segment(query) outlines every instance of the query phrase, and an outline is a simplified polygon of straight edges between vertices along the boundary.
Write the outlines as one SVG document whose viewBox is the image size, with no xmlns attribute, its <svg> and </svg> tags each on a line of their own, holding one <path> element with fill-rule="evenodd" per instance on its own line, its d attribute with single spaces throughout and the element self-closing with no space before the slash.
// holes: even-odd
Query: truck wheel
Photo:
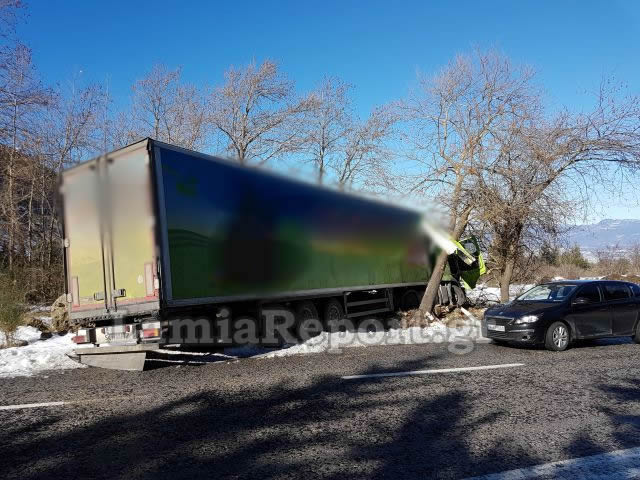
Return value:
<svg viewBox="0 0 640 480">
<path fill-rule="evenodd" d="M 400 309 L 405 312 L 407 311 L 414 310 L 418 308 L 420 304 L 420 297 L 417 291 L 413 289 L 410 289 L 405 291 L 402 295 L 400 299 Z"/>
<path fill-rule="evenodd" d="M 295 315 L 296 321 L 299 322 L 310 319 L 320 319 L 316 308 L 313 302 L 309 301 L 302 301 L 296 304 Z"/>
<path fill-rule="evenodd" d="M 569 330 L 566 324 L 562 322 L 553 322 L 548 328 L 545 337 L 545 346 L 548 350 L 557 351 L 564 351 L 568 346 L 570 338 Z"/>
<path fill-rule="evenodd" d="M 340 323 L 345 318 L 344 309 L 341 302 L 335 298 L 331 298 L 326 303 L 324 307 L 324 315 L 323 317 L 325 329 L 330 332 L 337 331 L 345 331 L 346 327 Z"/>
</svg>

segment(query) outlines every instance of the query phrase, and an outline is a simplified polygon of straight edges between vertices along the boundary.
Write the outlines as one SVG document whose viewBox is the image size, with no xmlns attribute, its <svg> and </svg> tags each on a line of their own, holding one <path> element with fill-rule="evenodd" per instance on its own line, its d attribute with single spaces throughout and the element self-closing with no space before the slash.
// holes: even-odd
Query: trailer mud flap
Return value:
<svg viewBox="0 0 640 480">
<path fill-rule="evenodd" d="M 70 358 L 84 365 L 109 369 L 133 371 L 143 371 L 147 352 L 158 349 L 160 345 L 154 344 L 147 345 L 114 346 L 104 347 L 82 348 L 74 350 L 73 355 L 69 355 Z"/>
</svg>

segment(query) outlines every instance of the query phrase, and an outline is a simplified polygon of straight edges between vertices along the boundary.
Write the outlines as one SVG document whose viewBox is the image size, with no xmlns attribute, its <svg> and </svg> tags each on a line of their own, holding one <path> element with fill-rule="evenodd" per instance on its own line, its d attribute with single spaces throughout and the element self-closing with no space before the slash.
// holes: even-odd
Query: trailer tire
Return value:
<svg viewBox="0 0 640 480">
<path fill-rule="evenodd" d="M 341 302 L 336 298 L 331 298 L 325 303 L 323 311 L 323 322 L 324 326 L 327 331 L 333 331 L 333 325 L 338 323 L 343 320 L 345 316 L 344 309 Z"/>
<path fill-rule="evenodd" d="M 295 316 L 296 322 L 300 323 L 305 320 L 311 319 L 315 319 L 319 320 L 318 312 L 313 302 L 308 300 L 296 303 Z"/>
<path fill-rule="evenodd" d="M 401 311 L 408 311 L 417 309 L 420 305 L 420 296 L 416 290 L 412 289 L 409 289 L 404 292 L 400 298 L 399 306 Z"/>
</svg>

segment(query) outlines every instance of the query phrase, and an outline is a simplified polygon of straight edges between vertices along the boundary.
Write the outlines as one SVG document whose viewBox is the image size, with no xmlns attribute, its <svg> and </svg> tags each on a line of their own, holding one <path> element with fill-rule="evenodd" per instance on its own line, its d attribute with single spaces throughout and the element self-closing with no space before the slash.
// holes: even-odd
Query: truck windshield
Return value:
<svg viewBox="0 0 640 480">
<path fill-rule="evenodd" d="M 532 288 L 520 296 L 516 298 L 516 301 L 544 301 L 561 302 L 567 298 L 577 286 L 573 284 L 543 284 Z"/>
</svg>

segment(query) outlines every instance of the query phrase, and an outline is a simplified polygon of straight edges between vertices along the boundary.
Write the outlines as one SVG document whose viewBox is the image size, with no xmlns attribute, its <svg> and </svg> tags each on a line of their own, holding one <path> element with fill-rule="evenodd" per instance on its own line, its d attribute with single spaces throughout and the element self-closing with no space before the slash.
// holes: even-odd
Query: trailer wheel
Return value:
<svg viewBox="0 0 640 480">
<path fill-rule="evenodd" d="M 414 310 L 418 308 L 420 304 L 420 297 L 417 291 L 413 289 L 410 289 L 405 291 L 402 295 L 400 299 L 400 307 L 401 311 L 407 311 Z"/>
<path fill-rule="evenodd" d="M 295 313 L 295 318 L 298 323 L 310 319 L 315 319 L 319 320 L 319 316 L 316 308 L 313 302 L 309 301 L 302 301 L 296 304 Z"/>
<path fill-rule="evenodd" d="M 333 325 L 338 323 L 345 317 L 343 308 L 342 304 L 339 300 L 335 298 L 330 298 L 326 303 L 324 307 L 324 314 L 323 319 L 325 328 L 329 331 L 333 330 Z"/>
</svg>

